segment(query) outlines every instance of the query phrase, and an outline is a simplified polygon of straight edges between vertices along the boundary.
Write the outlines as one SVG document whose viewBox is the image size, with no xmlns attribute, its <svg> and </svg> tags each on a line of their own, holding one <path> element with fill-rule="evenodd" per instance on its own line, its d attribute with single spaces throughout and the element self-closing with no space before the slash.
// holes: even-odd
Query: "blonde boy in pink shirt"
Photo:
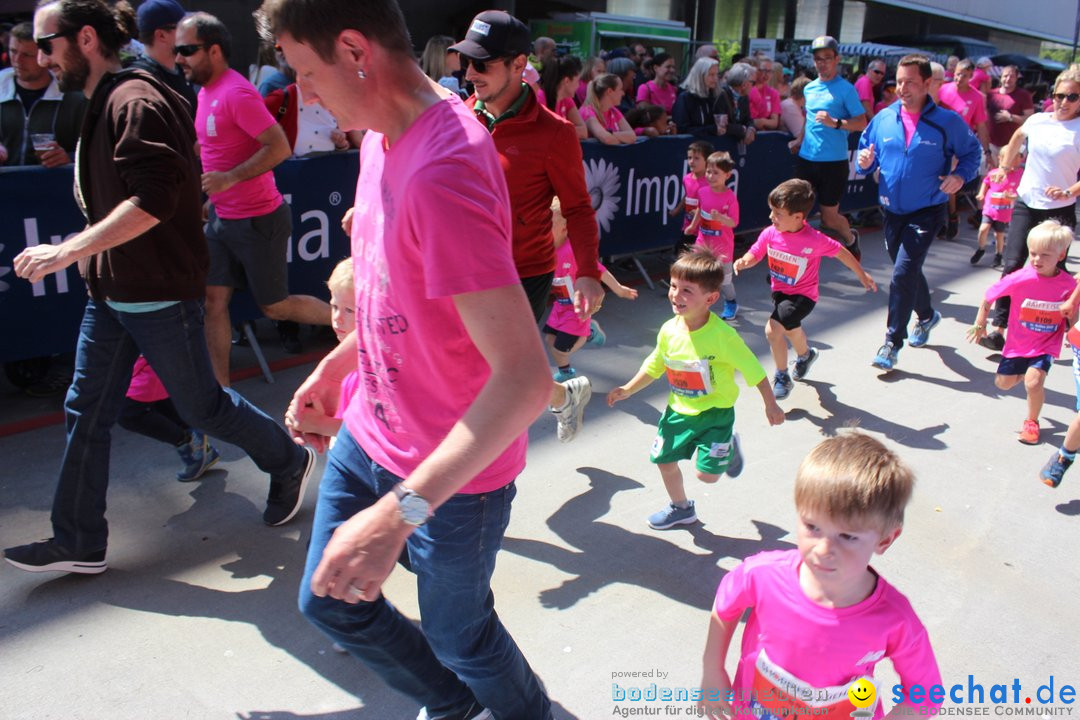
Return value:
<svg viewBox="0 0 1080 720">
<path fill-rule="evenodd" d="M 874 554 L 883 554 L 901 534 L 904 512 L 914 486 L 914 475 L 893 452 L 866 434 L 851 432 L 823 441 L 803 460 L 794 483 L 797 515 L 797 550 L 764 552 L 750 557 L 723 577 L 716 595 L 703 660 L 700 708 L 707 716 L 757 720 L 804 716 L 833 720 L 847 720 L 855 709 L 847 690 L 859 680 L 872 682 L 875 666 L 882 658 L 889 658 L 905 691 L 917 685 L 927 689 L 942 682 L 928 634 L 906 597 L 868 565 Z M 733 683 L 725 668 L 725 661 L 735 629 L 746 610 L 750 608 Z M 914 691 L 892 710 L 927 717 L 941 701 L 916 702 Z M 868 709 L 875 720 L 884 716 L 881 704 L 875 700 Z"/>
<path fill-rule="evenodd" d="M 976 342 L 986 335 L 986 320 L 992 303 L 1000 297 L 1010 296 L 1009 329 L 994 383 L 999 389 L 1008 390 L 1023 382 L 1027 392 L 1028 413 L 1018 437 L 1019 442 L 1033 445 L 1038 443 L 1040 431 L 1038 421 L 1045 395 L 1044 384 L 1047 373 L 1060 352 L 1067 321 L 1061 312 L 1061 305 L 1071 294 L 1076 286 L 1076 280 L 1057 266 L 1063 260 L 1073 239 L 1072 229 L 1048 219 L 1033 228 L 1027 238 L 1029 264 L 1019 271 L 1004 276 L 987 290 L 974 324 L 967 334 L 970 342 Z"/>
</svg>

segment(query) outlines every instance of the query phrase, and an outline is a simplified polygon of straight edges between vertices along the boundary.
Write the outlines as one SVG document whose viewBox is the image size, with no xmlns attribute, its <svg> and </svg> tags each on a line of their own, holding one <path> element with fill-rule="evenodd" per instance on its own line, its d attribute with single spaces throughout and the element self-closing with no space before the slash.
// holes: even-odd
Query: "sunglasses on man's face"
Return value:
<svg viewBox="0 0 1080 720">
<path fill-rule="evenodd" d="M 192 43 L 194 44 L 177 45 L 175 48 L 175 53 L 185 57 L 190 57 L 197 53 L 201 49 L 207 46 L 202 43 Z"/>
<path fill-rule="evenodd" d="M 869 71 L 873 74 L 878 75 L 882 75 L 886 74 L 884 70 L 876 69 L 872 69 Z"/>
<path fill-rule="evenodd" d="M 1067 94 L 1063 93 L 1054 93 L 1052 96 L 1055 101 L 1062 102 L 1066 101 L 1071 103 L 1076 102 L 1080 99 L 1080 93 L 1071 93 Z"/>
<path fill-rule="evenodd" d="M 64 37 L 70 37 L 79 31 L 73 28 L 68 30 L 56 32 L 35 38 L 35 42 L 39 50 L 47 56 L 51 56 L 53 49 L 52 41 L 57 38 Z"/>
<path fill-rule="evenodd" d="M 494 57 L 483 60 L 472 58 L 462 54 L 461 56 L 462 69 L 466 70 L 470 64 L 478 74 L 485 74 L 488 70 L 491 63 L 506 61 L 506 57 Z"/>
</svg>

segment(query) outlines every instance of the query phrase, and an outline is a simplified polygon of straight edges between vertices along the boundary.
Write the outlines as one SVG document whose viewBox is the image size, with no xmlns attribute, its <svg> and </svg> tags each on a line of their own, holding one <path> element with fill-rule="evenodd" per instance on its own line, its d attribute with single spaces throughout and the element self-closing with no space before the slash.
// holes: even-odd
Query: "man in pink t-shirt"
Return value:
<svg viewBox="0 0 1080 720">
<path fill-rule="evenodd" d="M 882 97 L 882 84 L 885 78 L 886 70 L 886 63 L 881 60 L 873 60 L 868 66 L 866 72 L 855 81 L 854 85 L 860 101 L 865 109 L 868 122 L 876 113 L 876 108 Z"/>
<path fill-rule="evenodd" d="M 211 256 L 206 295 L 206 336 L 218 383 L 228 387 L 232 327 L 229 314 L 229 304 L 234 288 L 247 288 L 264 314 L 274 320 L 330 325 L 330 309 L 327 302 L 309 295 L 290 295 L 288 290 L 287 245 L 292 229 L 291 211 L 278 192 L 272 170 L 292 153 L 285 133 L 265 107 L 262 99 L 252 84 L 228 65 L 231 41 L 228 29 L 214 16 L 201 12 L 187 15 L 177 27 L 177 62 L 190 82 L 201 85 L 195 123 L 203 170 L 202 189 L 209 197 L 206 236 Z"/>
<path fill-rule="evenodd" d="M 750 62 L 756 65 L 757 69 L 755 81 L 748 94 L 751 115 L 756 130 L 775 130 L 779 129 L 780 98 L 777 90 L 768 84 L 771 79 L 773 66 L 772 60 L 766 57 L 762 57 Z"/>
<path fill-rule="evenodd" d="M 551 720 L 551 702 L 496 613 L 490 582 L 516 490 L 514 480 L 524 466 L 528 427 L 550 398 L 547 360 L 512 256 L 512 220 L 506 180 L 492 138 L 455 94 L 427 79 L 416 62 L 402 14 L 394 0 L 366 0 L 359 20 L 345 13 L 327 23 L 313 23 L 305 0 L 269 0 L 258 13 L 269 37 L 275 37 L 310 97 L 317 96 L 345 131 L 365 129 L 351 230 L 356 292 L 357 329 L 329 353 L 294 395 L 289 413 L 320 405 L 329 413 L 336 412 L 341 379 L 357 368 L 362 378 L 326 464 L 299 597 L 304 616 L 398 691 L 424 706 L 422 718 L 488 717 Z M 419 626 L 382 598 L 382 585 L 400 557 L 417 576 Z M 494 20 L 481 28 L 493 36 L 508 31 Z M 301 436 L 322 448 L 327 438 Z"/>
<path fill-rule="evenodd" d="M 989 132 L 987 122 L 986 97 L 970 84 L 974 66 L 970 59 L 963 59 L 956 65 L 954 82 L 944 84 L 939 91 L 939 104 L 959 114 L 977 137 L 983 149 L 984 162 L 982 167 L 985 171 L 985 159 L 989 149 Z M 957 193 L 951 193 L 948 202 L 948 221 L 945 230 L 946 238 L 951 239 L 958 234 Z"/>
</svg>

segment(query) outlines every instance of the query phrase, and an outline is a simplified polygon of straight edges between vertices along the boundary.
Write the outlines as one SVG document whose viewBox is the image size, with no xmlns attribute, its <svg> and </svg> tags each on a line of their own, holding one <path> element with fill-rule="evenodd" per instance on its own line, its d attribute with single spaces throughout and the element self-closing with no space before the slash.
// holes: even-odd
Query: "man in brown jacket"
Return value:
<svg viewBox="0 0 1080 720">
<path fill-rule="evenodd" d="M 204 336 L 202 307 L 208 263 L 206 241 L 201 228 L 200 178 L 194 152 L 194 135 L 185 101 L 158 78 L 141 70 L 122 71 L 117 50 L 135 33 L 134 15 L 129 6 L 112 7 L 101 0 L 60 0 L 37 8 L 33 24 L 40 62 L 56 74 L 61 91 L 83 91 L 90 99 L 80 136 L 80 152 L 75 171 L 76 196 L 87 221 L 87 228 L 59 245 L 40 245 L 23 250 L 14 260 L 15 274 L 34 283 L 77 262 L 90 292 L 80 331 L 74 377 L 65 402 L 67 440 L 52 511 L 54 538 L 5 550 L 5 560 L 24 571 L 104 572 L 108 530 L 105 518 L 111 426 L 116 422 L 137 355 L 143 354 L 163 382 L 182 418 L 191 426 L 242 448 L 271 479 L 264 521 L 270 525 L 281 525 L 296 515 L 314 465 L 314 451 L 296 446 L 280 426 L 233 391 L 221 387 L 215 379 Z"/>
</svg>

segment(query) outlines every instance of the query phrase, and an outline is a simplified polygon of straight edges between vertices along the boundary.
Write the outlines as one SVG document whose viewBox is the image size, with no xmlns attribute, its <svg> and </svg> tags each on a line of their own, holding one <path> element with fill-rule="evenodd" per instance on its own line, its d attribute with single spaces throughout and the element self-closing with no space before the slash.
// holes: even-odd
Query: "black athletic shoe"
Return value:
<svg viewBox="0 0 1080 720">
<path fill-rule="evenodd" d="M 57 544 L 53 538 L 25 545 L 4 549 L 4 557 L 7 562 L 20 569 L 31 572 L 47 572 L 52 571 L 85 574 L 100 574 L 108 568 L 105 559 L 106 550 L 104 549 L 88 553 L 77 554 Z"/>
<path fill-rule="evenodd" d="M 958 216 L 955 214 L 950 214 L 948 217 L 945 236 L 947 240 L 953 240 L 957 235 L 959 230 L 958 223 Z"/>
<path fill-rule="evenodd" d="M 300 339 L 300 327 L 299 323 L 292 321 L 278 321 L 275 323 L 284 351 L 289 354 L 299 354 L 303 352 L 303 346 Z"/>
<path fill-rule="evenodd" d="M 981 260 L 985 253 L 985 248 L 978 248 L 973 254 L 970 260 L 970 264 L 975 265 Z"/>
<path fill-rule="evenodd" d="M 999 331 L 994 330 L 978 340 L 979 345 L 985 348 L 998 352 L 1002 351 L 1005 345 L 1005 339 L 1003 334 Z"/>
<path fill-rule="evenodd" d="M 861 249 L 859 239 L 859 234 L 857 230 L 851 228 L 852 242 L 845 247 L 852 253 L 856 260 L 861 262 Z"/>
<path fill-rule="evenodd" d="M 303 447 L 305 454 L 304 462 L 298 470 L 291 475 L 283 477 L 271 476 L 270 488 L 265 511 L 263 517 L 264 521 L 267 525 L 274 526 L 282 525 L 292 519 L 297 513 L 301 507 L 306 486 L 314 470 L 316 462 L 316 453 L 311 447 Z"/>
</svg>

